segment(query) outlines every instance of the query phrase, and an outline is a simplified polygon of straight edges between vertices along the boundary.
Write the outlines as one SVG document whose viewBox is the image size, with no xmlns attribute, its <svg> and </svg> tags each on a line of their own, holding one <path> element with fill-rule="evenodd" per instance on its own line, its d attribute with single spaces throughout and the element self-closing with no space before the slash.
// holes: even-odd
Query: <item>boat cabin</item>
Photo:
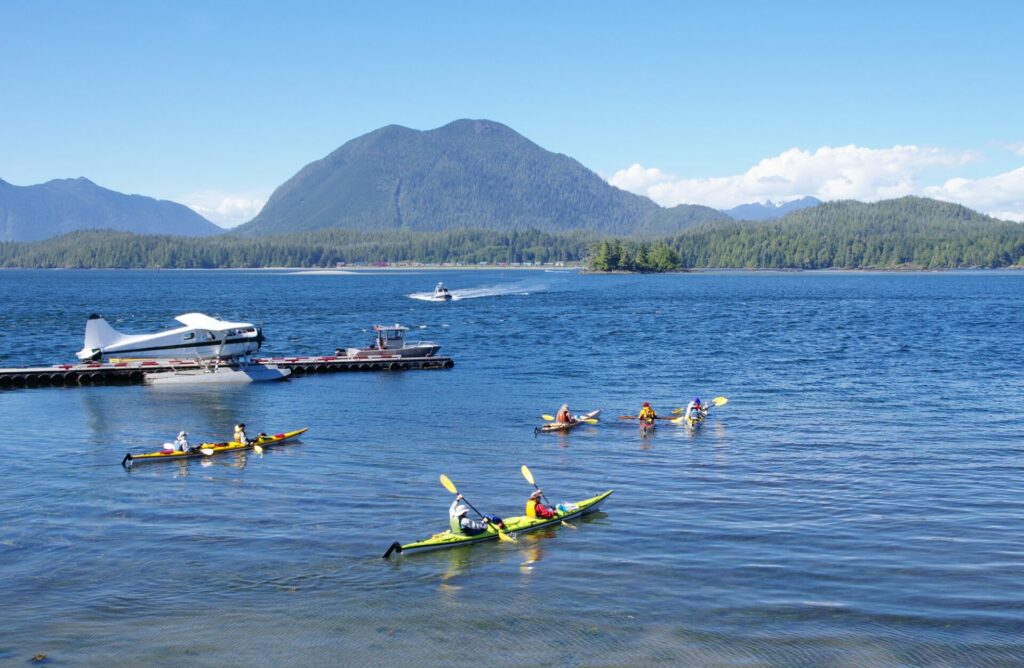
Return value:
<svg viewBox="0 0 1024 668">
<path fill-rule="evenodd" d="M 394 349 L 402 349 L 405 345 L 404 340 L 405 332 L 409 331 L 408 327 L 402 326 L 396 323 L 394 326 L 378 325 L 374 325 L 373 329 L 376 334 L 376 338 L 371 347 L 374 347 L 379 350 Z"/>
</svg>

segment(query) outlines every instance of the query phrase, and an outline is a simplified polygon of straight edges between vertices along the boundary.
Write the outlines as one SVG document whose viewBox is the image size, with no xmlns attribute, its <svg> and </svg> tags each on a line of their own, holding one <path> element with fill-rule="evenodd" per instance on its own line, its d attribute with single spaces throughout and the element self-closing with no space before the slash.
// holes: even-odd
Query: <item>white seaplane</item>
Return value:
<svg viewBox="0 0 1024 668">
<path fill-rule="evenodd" d="M 152 334 L 125 334 L 117 331 L 101 316 L 94 314 L 87 320 L 83 349 L 75 354 L 82 361 L 99 361 L 104 357 L 115 359 L 159 358 L 168 360 L 169 371 L 160 371 L 147 374 L 146 382 L 152 384 L 252 382 L 284 379 L 291 371 L 272 365 L 248 363 L 245 357 L 259 351 L 264 340 L 262 329 L 250 323 L 224 321 L 199 313 L 187 313 L 175 318 L 183 327 Z M 175 369 L 172 358 L 198 361 L 199 365 Z"/>
</svg>

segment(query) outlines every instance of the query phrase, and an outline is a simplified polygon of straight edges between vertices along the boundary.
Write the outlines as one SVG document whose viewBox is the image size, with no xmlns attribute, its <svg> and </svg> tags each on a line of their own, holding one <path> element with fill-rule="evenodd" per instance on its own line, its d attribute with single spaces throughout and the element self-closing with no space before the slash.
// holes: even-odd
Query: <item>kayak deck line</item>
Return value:
<svg viewBox="0 0 1024 668">
<path fill-rule="evenodd" d="M 0 389 L 12 389 L 54 387 L 74 387 L 100 385 L 142 385 L 149 375 L 204 368 L 197 360 L 154 359 L 110 362 L 64 364 L 40 367 L 14 368 L 0 368 Z M 436 356 L 422 357 L 397 357 L 382 354 L 358 359 L 336 356 L 300 356 L 251 359 L 252 363 L 259 365 L 272 365 L 291 371 L 291 377 L 328 373 L 355 371 L 387 371 L 452 369 L 455 361 L 449 357 Z M 232 366 L 225 361 L 221 366 Z"/>
<path fill-rule="evenodd" d="M 598 511 L 601 505 L 615 490 L 609 490 L 593 497 L 577 502 L 575 510 L 559 514 L 553 518 L 545 519 L 522 516 L 506 518 L 503 532 L 513 537 L 519 534 L 560 524 L 565 521 Z M 489 526 L 486 532 L 470 536 L 455 534 L 450 531 L 435 533 L 429 538 L 403 545 L 397 541 L 391 544 L 382 557 L 387 560 L 394 553 L 401 554 L 408 551 L 424 552 L 440 549 L 465 546 L 499 539 L 498 530 Z"/>
<path fill-rule="evenodd" d="M 147 453 L 135 454 L 127 453 L 121 461 L 121 465 L 126 468 L 137 462 L 149 462 L 178 460 L 212 456 L 234 452 L 240 452 L 250 450 L 257 446 L 264 447 L 271 447 L 293 439 L 308 431 L 308 427 L 297 430 L 270 435 L 265 435 L 246 444 L 236 442 L 216 443 L 203 443 L 187 452 L 175 450 L 163 450 Z M 204 449 L 210 449 L 214 451 L 208 454 L 200 451 Z"/>
</svg>

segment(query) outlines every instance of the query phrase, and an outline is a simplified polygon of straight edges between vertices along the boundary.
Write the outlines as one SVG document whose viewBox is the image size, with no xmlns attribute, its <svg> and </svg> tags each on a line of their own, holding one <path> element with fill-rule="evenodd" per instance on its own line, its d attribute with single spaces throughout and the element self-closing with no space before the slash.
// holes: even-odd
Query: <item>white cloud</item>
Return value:
<svg viewBox="0 0 1024 668">
<path fill-rule="evenodd" d="M 1019 156 L 1024 156 L 1024 142 L 1012 142 L 1004 147 Z"/>
<path fill-rule="evenodd" d="M 230 194 L 212 190 L 196 192 L 186 195 L 181 198 L 182 203 L 213 222 L 223 227 L 230 228 L 250 220 L 257 215 L 267 201 L 267 196 L 248 194 Z"/>
<path fill-rule="evenodd" d="M 634 165 L 613 175 L 609 182 L 626 190 L 645 195 L 666 207 L 681 204 L 702 204 L 718 208 L 728 208 L 745 203 L 770 199 L 777 202 L 812 195 L 824 200 L 857 199 L 868 201 L 891 198 L 919 191 L 918 178 L 924 170 L 952 167 L 975 159 L 972 153 L 955 153 L 941 149 L 898 145 L 891 148 L 873 149 L 850 145 L 839 147 L 822 147 L 813 152 L 797 148 L 790 149 L 774 157 L 764 159 L 741 175 L 704 178 L 676 178 L 657 169 Z"/>
<path fill-rule="evenodd" d="M 995 176 L 974 179 L 960 178 L 951 178 L 941 185 L 925 187 L 921 192 L 926 196 L 942 200 L 954 202 L 982 211 L 999 218 L 1024 222 L 1024 166 Z"/>
</svg>

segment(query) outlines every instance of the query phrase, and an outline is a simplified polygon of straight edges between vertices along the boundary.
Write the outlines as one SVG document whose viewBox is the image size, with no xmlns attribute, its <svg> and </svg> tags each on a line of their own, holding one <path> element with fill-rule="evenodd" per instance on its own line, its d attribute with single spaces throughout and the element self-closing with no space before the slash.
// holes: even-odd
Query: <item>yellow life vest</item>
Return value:
<svg viewBox="0 0 1024 668">
<path fill-rule="evenodd" d="M 537 517 L 536 511 L 536 507 L 537 501 L 531 498 L 526 503 L 525 513 L 528 517 L 535 518 Z"/>
</svg>

